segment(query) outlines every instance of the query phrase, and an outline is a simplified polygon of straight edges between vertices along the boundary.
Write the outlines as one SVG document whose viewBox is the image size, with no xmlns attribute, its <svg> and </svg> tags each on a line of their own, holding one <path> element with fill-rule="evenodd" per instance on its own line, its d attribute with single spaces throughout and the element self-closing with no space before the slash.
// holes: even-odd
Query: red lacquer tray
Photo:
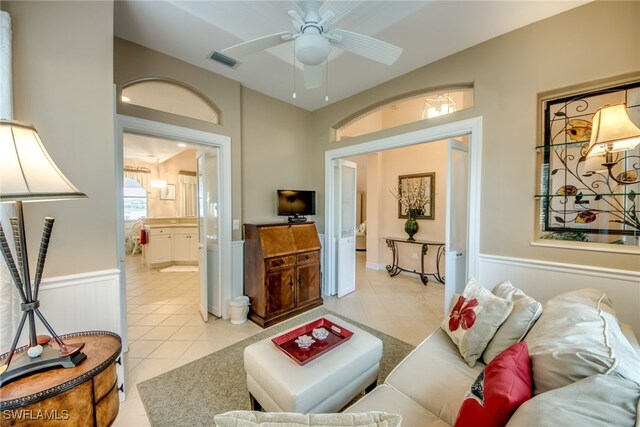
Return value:
<svg viewBox="0 0 640 427">
<path fill-rule="evenodd" d="M 346 341 L 350 339 L 354 333 L 334 323 L 325 318 L 321 318 L 272 339 L 273 344 L 300 365 L 304 365 Z M 315 342 L 307 349 L 301 349 L 295 341 L 299 336 L 304 335 L 312 336 L 313 329 L 324 327 L 329 333 L 326 339 L 320 340 L 314 338 Z"/>
</svg>

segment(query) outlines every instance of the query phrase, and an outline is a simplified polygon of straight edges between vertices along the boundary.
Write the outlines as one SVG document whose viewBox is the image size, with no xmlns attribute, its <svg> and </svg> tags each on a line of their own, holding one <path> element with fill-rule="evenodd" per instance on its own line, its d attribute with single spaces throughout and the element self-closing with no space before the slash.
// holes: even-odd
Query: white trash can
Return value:
<svg viewBox="0 0 640 427">
<path fill-rule="evenodd" d="M 229 310 L 230 320 L 232 324 L 242 324 L 246 322 L 250 304 L 249 297 L 245 296 L 238 296 L 230 299 L 229 304 Z"/>
</svg>

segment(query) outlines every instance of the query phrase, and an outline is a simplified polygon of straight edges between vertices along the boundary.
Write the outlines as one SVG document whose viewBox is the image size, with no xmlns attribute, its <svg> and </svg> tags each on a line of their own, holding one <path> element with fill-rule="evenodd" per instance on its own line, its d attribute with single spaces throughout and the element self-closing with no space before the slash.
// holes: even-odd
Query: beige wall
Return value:
<svg viewBox="0 0 640 427">
<path fill-rule="evenodd" d="M 533 196 L 536 186 L 536 160 L 534 147 L 538 144 L 538 109 L 537 97 L 539 93 L 604 78 L 640 71 L 640 2 L 594 2 L 486 42 L 314 112 L 312 145 L 315 149 L 313 175 L 316 179 L 315 187 L 324 187 L 324 151 L 425 127 L 476 116 L 483 117 L 482 188 L 480 223 L 480 253 L 633 270 L 639 269 L 637 255 L 585 252 L 581 250 L 536 247 L 529 245 L 535 238 L 536 210 Z M 337 143 L 330 143 L 330 127 L 357 111 L 400 93 L 406 93 L 423 88 L 472 83 L 475 87 L 475 107 L 423 123 L 416 123 Z"/>
<path fill-rule="evenodd" d="M 316 190 L 316 204 L 321 203 L 316 182 L 310 171 L 311 167 L 310 131 L 312 127 L 312 113 L 243 87 L 242 94 L 243 115 L 242 132 L 243 137 L 242 158 L 242 166 L 243 172 L 242 181 L 244 216 L 244 222 L 282 221 L 287 219 L 276 215 L 276 189 Z M 309 216 L 309 220 L 317 220 L 317 216 Z"/>
<path fill-rule="evenodd" d="M 117 268 L 116 245 L 115 172 L 113 150 L 114 131 L 113 114 L 113 2 L 64 2 L 2 1 L 0 7 L 12 16 L 13 48 L 13 85 L 14 119 L 35 125 L 48 152 L 60 169 L 80 190 L 88 195 L 88 199 L 69 201 L 30 203 L 25 208 L 31 262 L 35 265 L 44 216 L 56 217 L 44 274 L 48 277 Z"/>
<path fill-rule="evenodd" d="M 213 101 L 222 112 L 222 125 L 214 125 L 174 115 L 149 110 L 119 102 L 118 113 L 164 122 L 230 136 L 232 141 L 232 190 L 233 218 L 245 222 L 283 220 L 275 215 L 275 189 L 280 188 L 311 189 L 312 178 L 309 173 L 311 155 L 308 147 L 312 117 L 310 112 L 243 87 L 239 83 L 171 57 L 115 37 L 114 42 L 114 77 L 119 89 L 127 82 L 146 77 L 163 77 L 179 81 L 195 89 Z M 242 240 L 242 230 L 233 231 L 233 240 Z"/>
<path fill-rule="evenodd" d="M 222 124 L 218 125 L 158 111 L 154 111 L 120 102 L 118 96 L 117 113 L 132 116 L 223 135 L 230 137 L 232 146 L 231 158 L 232 164 L 232 218 L 237 219 L 242 218 L 241 190 L 242 173 L 241 150 L 242 143 L 241 126 L 241 85 L 237 82 L 169 56 L 116 37 L 114 41 L 114 80 L 119 94 L 123 84 L 147 77 L 160 77 L 175 80 L 195 89 L 215 103 L 222 112 Z M 232 240 L 242 240 L 241 230 L 233 231 Z"/>
<path fill-rule="evenodd" d="M 181 170 L 195 173 L 196 169 L 196 160 L 197 150 L 193 149 L 187 149 L 159 164 L 137 161 L 124 161 L 124 166 L 135 167 L 141 167 L 149 169 L 150 173 L 149 179 L 157 179 L 164 180 L 169 184 L 175 185 L 176 191 L 176 196 L 175 200 L 164 200 L 160 199 L 160 190 L 150 188 L 147 200 L 148 206 L 148 218 L 165 217 L 180 217 L 180 207 L 181 189 L 178 175 Z"/>
</svg>

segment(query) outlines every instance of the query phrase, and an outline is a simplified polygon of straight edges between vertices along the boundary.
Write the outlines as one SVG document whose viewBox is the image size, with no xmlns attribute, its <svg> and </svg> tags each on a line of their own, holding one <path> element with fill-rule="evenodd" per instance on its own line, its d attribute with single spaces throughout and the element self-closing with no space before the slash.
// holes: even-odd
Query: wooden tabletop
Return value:
<svg viewBox="0 0 640 427">
<path fill-rule="evenodd" d="M 59 336 L 67 344 L 82 342 L 86 343 L 82 351 L 87 355 L 86 359 L 73 368 L 56 368 L 34 373 L 6 384 L 0 388 L 0 410 L 11 409 L 54 396 L 70 389 L 88 380 L 101 372 L 113 363 L 120 353 L 121 349 L 121 339 L 117 334 L 103 331 L 92 331 L 75 333 Z M 26 356 L 26 346 L 16 353 L 13 360 Z M 8 355 L 4 353 L 0 358 L 0 363 Z M 58 348 L 54 341 L 53 347 Z"/>
</svg>

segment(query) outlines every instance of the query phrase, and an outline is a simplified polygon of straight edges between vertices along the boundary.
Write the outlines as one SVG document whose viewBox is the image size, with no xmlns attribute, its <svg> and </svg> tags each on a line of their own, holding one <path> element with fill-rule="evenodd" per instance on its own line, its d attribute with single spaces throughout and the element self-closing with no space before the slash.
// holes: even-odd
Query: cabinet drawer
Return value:
<svg viewBox="0 0 640 427">
<path fill-rule="evenodd" d="M 174 236 L 175 235 L 197 235 L 197 228 L 187 227 L 177 227 L 173 229 Z"/>
<path fill-rule="evenodd" d="M 150 234 L 151 236 L 158 235 L 171 235 L 172 233 L 172 229 L 170 228 L 151 228 L 150 230 Z"/>
<path fill-rule="evenodd" d="M 317 252 L 310 252 L 308 253 L 298 254 L 297 257 L 297 263 L 300 264 L 312 263 L 319 262 L 319 253 Z"/>
<path fill-rule="evenodd" d="M 282 257 L 268 259 L 266 260 L 267 268 L 267 269 L 271 269 L 289 266 L 293 266 L 295 263 L 295 257 L 293 256 L 286 256 Z"/>
</svg>

